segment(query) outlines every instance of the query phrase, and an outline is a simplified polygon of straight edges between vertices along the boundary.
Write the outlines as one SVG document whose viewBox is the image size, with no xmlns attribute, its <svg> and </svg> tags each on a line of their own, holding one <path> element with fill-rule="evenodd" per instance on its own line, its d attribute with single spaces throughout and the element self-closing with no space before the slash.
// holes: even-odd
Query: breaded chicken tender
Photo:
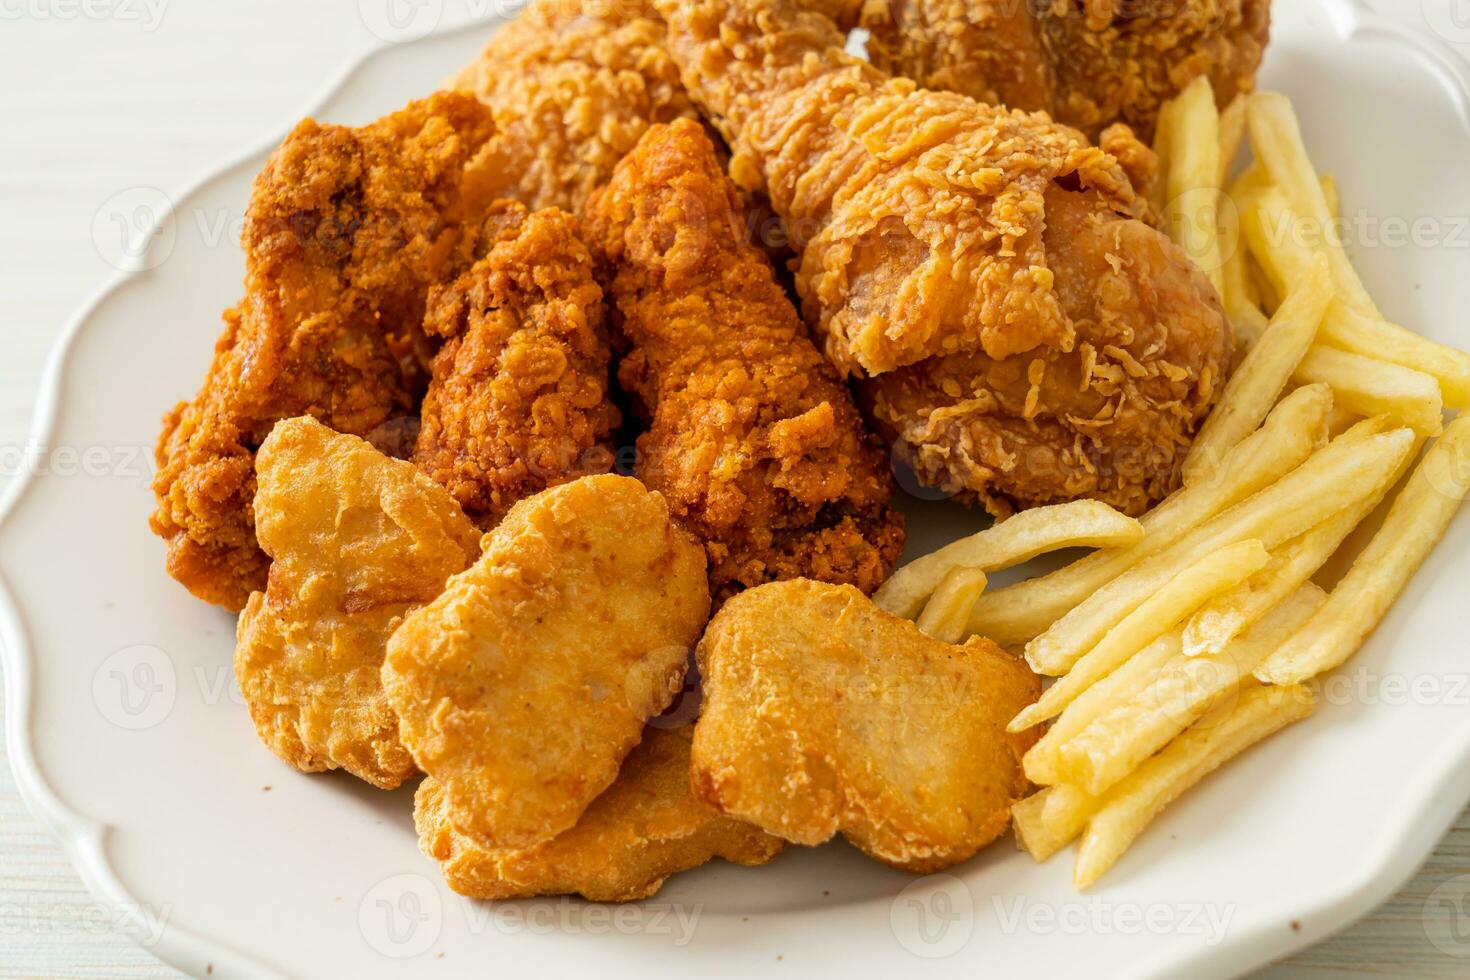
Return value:
<svg viewBox="0 0 1470 980">
<path fill-rule="evenodd" d="M 746 188 L 762 185 L 803 251 L 797 281 L 807 319 L 837 366 L 862 379 L 874 415 L 925 482 L 982 502 L 1000 516 L 1018 507 L 1091 495 L 1137 514 L 1176 486 L 1184 452 L 1217 396 L 1232 353 L 1231 330 L 1214 289 L 1184 253 L 1146 223 L 1150 208 L 1140 186 L 1156 162 L 1124 129 L 1106 132 L 1102 148 L 1044 115 L 1007 110 L 953 93 L 921 90 L 843 52 L 844 36 L 833 22 L 794 0 L 653 0 L 667 19 L 669 44 L 691 94 L 710 114 L 735 151 L 730 174 Z"/>
<path fill-rule="evenodd" d="M 439 862 L 447 884 L 459 894 L 482 899 L 504 899 L 576 893 L 593 902 L 622 902 L 648 898 L 658 891 L 668 876 L 719 858 L 749 867 L 767 863 L 781 851 L 784 842 L 744 822 L 724 816 L 694 798 L 689 782 L 691 727 L 672 730 L 649 729 L 624 762 L 616 780 L 592 802 L 575 826 L 548 842 L 521 850 L 487 850 L 457 832 L 449 819 L 444 794 L 435 779 L 424 779 L 415 797 L 415 823 L 423 852 Z"/>
<path fill-rule="evenodd" d="M 812 342 L 763 253 L 745 240 L 742 205 L 702 127 L 688 120 L 652 128 L 587 206 L 586 228 L 609 285 L 620 339 L 629 349 L 619 365 L 618 377 L 648 423 L 639 440 L 635 475 L 666 496 L 677 518 L 705 543 L 715 601 L 765 581 L 802 576 L 852 584 L 870 593 L 888 576 L 904 545 L 902 518 L 889 504 L 893 483 L 881 443 L 867 431 L 847 388 Z"/>
<path fill-rule="evenodd" d="M 665 710 L 681 687 L 689 653 L 708 617 L 709 597 L 703 552 L 695 540 L 673 523 L 665 500 L 632 478 L 593 475 L 544 491 L 517 504 L 485 541 L 484 553 L 474 566 L 451 580 L 441 596 L 406 619 L 390 641 L 381 676 L 390 702 L 401 718 L 400 736 L 421 769 L 437 781 L 453 828 L 486 849 L 523 848 L 545 842 L 573 826 L 589 803 L 612 783 L 624 758 L 640 740 L 645 721 Z"/>
<path fill-rule="evenodd" d="M 910 621 L 885 613 L 854 588 L 794 579 L 762 586 L 733 597 L 713 619 L 698 649 L 705 698 L 693 741 L 692 778 L 696 795 L 714 807 L 794 843 L 817 846 L 839 832 L 865 853 L 894 867 L 925 874 L 965 860 L 1006 830 L 1010 807 L 1027 789 L 1019 760 L 1035 736 L 1006 734 L 1006 722 L 1040 695 L 1039 679 L 1018 659 L 979 636 L 958 647 L 927 637 Z"/>
<path fill-rule="evenodd" d="M 867 50 L 875 63 L 931 89 L 955 91 L 983 101 L 1030 111 L 1044 111 L 1094 138 L 1108 126 L 1122 121 L 1150 139 L 1161 107 L 1197 77 L 1208 76 L 1222 108 L 1239 93 L 1251 90 L 1269 36 L 1270 0 L 1175 0 L 1165 3 L 1130 0 L 1050 0 L 1037 4 L 1002 0 L 868 0 L 861 21 L 872 34 Z"/>
<path fill-rule="evenodd" d="M 410 338 L 419 333 L 429 285 L 469 263 L 487 199 L 483 197 L 488 142 L 495 131 L 488 109 L 466 94 L 438 94 L 359 129 L 302 121 L 271 156 L 255 181 L 242 236 L 246 260 L 245 298 L 225 315 L 226 328 L 199 393 L 167 414 L 157 447 L 152 530 L 167 541 L 167 571 L 201 599 L 238 611 L 251 593 L 265 588 L 269 560 L 257 543 L 251 503 L 255 493 L 254 453 L 278 419 L 310 414 L 337 431 L 366 436 L 387 422 L 412 415 L 421 386 Z"/>
<path fill-rule="evenodd" d="M 251 594 L 239 621 L 234 673 L 261 738 L 284 761 L 305 773 L 341 768 L 380 788 L 392 789 L 414 772 L 413 761 L 398 739 L 398 719 L 385 698 L 379 676 L 388 639 L 409 611 L 437 596 L 450 576 L 469 567 L 478 554 L 479 533 L 446 491 L 406 462 L 388 458 L 360 438 L 334 432 L 308 416 L 278 422 L 256 455 L 255 525 L 262 547 L 272 559 L 267 590 Z"/>
<path fill-rule="evenodd" d="M 412 457 L 420 468 L 449 489 L 470 517 L 485 527 L 493 527 L 513 503 L 546 487 L 612 468 L 611 432 L 620 419 L 608 397 L 610 356 L 601 291 L 593 278 L 591 257 L 580 238 L 577 219 L 555 208 L 528 213 L 523 205 L 504 200 L 493 205 L 485 223 L 484 256 L 456 280 L 430 290 L 424 332 L 446 340 L 432 364 L 432 380 L 422 406 L 422 425 Z"/>
<path fill-rule="evenodd" d="M 451 79 L 446 87 L 475 94 L 491 108 L 502 136 L 496 141 L 499 196 L 517 199 L 534 209 L 553 206 L 577 212 L 594 189 L 607 181 L 619 160 L 632 149 L 650 125 L 697 115 L 680 82 L 678 69 L 664 48 L 665 24 L 647 0 L 533 0 L 515 18 L 495 32 L 480 57 Z"/>
</svg>

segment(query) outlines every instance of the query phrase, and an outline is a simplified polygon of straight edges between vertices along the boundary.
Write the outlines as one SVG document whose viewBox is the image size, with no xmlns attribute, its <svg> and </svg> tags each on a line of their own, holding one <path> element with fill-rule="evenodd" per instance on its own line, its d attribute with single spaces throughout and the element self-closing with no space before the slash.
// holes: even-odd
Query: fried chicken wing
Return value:
<svg viewBox="0 0 1470 980">
<path fill-rule="evenodd" d="M 709 600 L 702 549 L 672 522 L 664 499 L 627 476 L 588 476 L 520 501 L 489 536 L 480 561 L 452 580 L 438 599 L 409 616 L 390 641 L 381 676 L 391 704 L 400 716 L 400 736 L 422 770 L 438 781 L 453 828 L 483 848 L 524 848 L 545 842 L 573 826 L 588 804 L 613 781 L 626 754 L 639 742 L 645 721 L 665 710 L 681 686 L 688 655 L 708 616 Z"/>
<path fill-rule="evenodd" d="M 1231 346 L 1229 326 L 1212 287 L 1163 236 L 1140 221 L 1148 207 L 1132 180 L 1148 172 L 1149 152 L 1123 131 L 1108 132 L 1103 150 L 1043 115 L 1008 111 L 957 94 L 926 91 L 842 53 L 843 36 L 831 20 L 790 0 L 655 0 L 669 23 L 669 43 L 691 94 L 713 117 L 735 150 L 731 172 L 744 186 L 766 185 L 775 208 L 804 245 L 797 282 L 807 316 L 837 366 L 863 378 L 878 418 L 925 479 L 982 501 L 1002 515 L 1012 506 L 1095 494 L 1137 512 L 1175 484 L 1184 448 L 1219 390 Z"/>
<path fill-rule="evenodd" d="M 504 899 L 577 893 L 594 902 L 625 902 L 651 897 L 670 875 L 702 865 L 715 857 L 747 866 L 766 864 L 780 852 L 784 842 L 746 823 L 721 814 L 695 799 L 690 788 L 690 726 L 673 730 L 649 729 L 624 762 L 616 780 L 588 806 L 576 825 L 548 842 L 521 850 L 491 850 L 480 847 L 454 829 L 441 788 L 433 778 L 424 780 L 416 794 L 415 821 L 422 851 L 439 862 L 447 884 L 459 894 L 482 899 Z"/>
<path fill-rule="evenodd" d="M 472 519 L 491 528 L 516 501 L 555 484 L 612 468 L 610 437 L 619 417 L 608 397 L 610 356 L 600 287 L 593 280 L 591 259 L 573 217 L 555 208 L 531 213 L 514 201 L 494 204 L 486 223 L 486 255 L 456 280 L 430 290 L 424 331 L 446 341 L 432 363 L 432 381 L 422 406 L 422 425 L 414 452 L 415 464 L 450 490 Z"/>
<path fill-rule="evenodd" d="M 440 94 L 358 129 L 302 122 L 273 154 L 255 181 L 243 236 L 247 265 L 244 300 L 225 314 L 226 328 L 200 392 L 168 413 L 157 447 L 156 508 L 149 526 L 168 542 L 168 571 L 200 598 L 238 611 L 252 592 L 265 588 L 268 560 L 257 544 L 251 505 L 255 490 L 254 452 L 278 420 L 309 413 L 339 431 L 366 436 L 388 420 L 413 414 L 417 391 L 409 339 L 420 330 L 428 286 L 468 259 L 482 213 L 487 144 L 495 130 L 488 110 L 468 95 Z"/>
<path fill-rule="evenodd" d="M 238 622 L 235 675 L 261 739 L 284 761 L 305 773 L 342 768 L 378 787 L 392 789 L 414 772 L 413 761 L 398 739 L 398 719 L 385 698 L 379 676 L 387 641 L 406 613 L 438 596 L 449 576 L 467 569 L 478 554 L 479 533 L 446 491 L 407 463 L 384 456 L 362 439 L 334 432 L 308 416 L 279 421 L 256 454 L 255 526 L 262 547 L 272 560 L 266 591 L 252 593 Z"/>
<path fill-rule="evenodd" d="M 865 853 L 894 867 L 925 874 L 963 861 L 1006 830 L 1010 807 L 1027 789 L 1019 761 L 1032 737 L 1006 734 L 1006 722 L 1040 694 L 1039 679 L 1019 660 L 980 636 L 958 647 L 925 636 L 912 622 L 886 613 L 852 587 L 795 580 L 761 586 L 730 599 L 712 621 L 697 651 L 704 684 L 704 705 L 693 736 L 692 773 L 695 794 L 710 805 L 797 844 L 818 845 L 840 832 Z"/>
<path fill-rule="evenodd" d="M 849 392 L 814 345 L 763 254 L 745 240 L 741 204 L 701 127 L 690 120 L 652 128 L 587 207 L 588 236 L 605 270 L 621 337 L 630 349 L 619 366 L 619 379 L 648 421 L 639 439 L 635 475 L 667 497 L 676 517 L 704 541 L 710 565 L 710 584 L 717 603 L 740 589 L 774 579 L 804 576 L 852 584 L 870 593 L 886 578 L 903 547 L 902 518 L 888 503 L 893 488 L 885 453 L 864 426 Z"/>
<path fill-rule="evenodd" d="M 1160 107 L 1197 77 L 1208 76 L 1222 108 L 1239 93 L 1251 90 L 1269 36 L 1270 0 L 1182 0 L 1167 4 L 1140 4 L 1126 0 L 1058 0 L 1041 4 L 994 0 L 868 0 L 861 21 L 871 33 L 868 50 L 875 63 L 931 89 L 954 91 L 979 100 L 1030 111 L 1044 111 L 1094 138 L 1111 123 L 1125 122 L 1146 139 L 1152 136 Z"/>
<path fill-rule="evenodd" d="M 501 162 L 499 195 L 520 200 L 532 208 L 559 207 L 576 213 L 594 189 L 607 181 L 618 161 L 631 150 L 650 125 L 697 114 L 680 81 L 678 70 L 664 48 L 665 31 L 662 19 L 646 0 L 534 0 L 514 19 L 496 32 L 479 58 L 452 78 L 447 87 L 475 94 L 491 107 L 502 136 L 495 143 Z"/>
</svg>

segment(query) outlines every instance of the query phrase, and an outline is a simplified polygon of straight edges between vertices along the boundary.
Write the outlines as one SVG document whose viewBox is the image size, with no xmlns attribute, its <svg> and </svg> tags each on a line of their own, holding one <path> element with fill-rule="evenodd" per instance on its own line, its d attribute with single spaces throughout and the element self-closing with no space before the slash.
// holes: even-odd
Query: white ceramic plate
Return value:
<svg viewBox="0 0 1470 980">
<path fill-rule="evenodd" d="M 1316 940 L 1372 908 L 1412 873 L 1470 795 L 1470 663 L 1463 638 L 1470 634 L 1470 518 L 1460 520 L 1315 717 L 1250 753 L 1167 812 L 1090 896 L 1072 892 L 1069 854 L 1038 867 L 1004 841 L 951 873 L 915 880 L 867 861 L 845 846 L 791 850 L 766 869 L 711 866 L 674 878 L 652 902 L 615 909 L 559 899 L 488 905 L 454 897 L 414 846 L 409 789 L 385 795 L 342 775 L 306 777 L 287 770 L 257 741 L 231 682 L 232 618 L 191 598 L 163 574 L 161 543 L 147 533 L 149 454 L 163 408 L 198 385 L 224 308 L 237 297 L 243 262 L 233 241 L 262 148 L 183 195 L 135 265 L 77 318 L 50 364 L 36 428 L 36 474 L 8 497 L 0 543 L 0 627 L 6 660 L 10 757 L 27 803 L 61 838 L 92 892 L 156 955 L 191 974 L 224 977 L 645 975 L 673 964 L 703 976 L 743 976 L 758 968 L 884 977 L 920 965 L 932 976 L 1224 976 L 1242 971 Z M 1380 222 L 1354 256 L 1385 311 L 1438 339 L 1470 346 L 1464 315 L 1470 198 L 1464 167 L 1470 155 L 1470 92 L 1449 50 L 1361 13 L 1347 0 L 1281 1 L 1264 83 L 1294 97 L 1318 164 L 1338 175 L 1348 213 Z M 485 27 L 388 49 L 358 65 L 316 114 L 335 121 L 364 122 L 424 91 L 479 49 Z M 913 547 L 924 550 L 977 526 L 976 516 L 940 503 L 915 508 Z M 147 193 L 120 212 L 125 222 L 146 223 Z M 1399 245 L 1389 220 L 1415 226 L 1423 233 Z"/>
</svg>

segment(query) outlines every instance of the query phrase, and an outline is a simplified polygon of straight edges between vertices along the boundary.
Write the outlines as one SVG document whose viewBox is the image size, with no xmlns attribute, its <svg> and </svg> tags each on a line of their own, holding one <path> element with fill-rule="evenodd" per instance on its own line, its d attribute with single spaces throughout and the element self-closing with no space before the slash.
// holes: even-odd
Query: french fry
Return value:
<svg viewBox="0 0 1470 980">
<path fill-rule="evenodd" d="M 1220 164 L 1219 117 L 1209 79 L 1200 75 L 1174 99 L 1168 133 L 1167 205 L 1163 213 L 1170 236 L 1209 277 L 1219 293 L 1223 287 L 1217 224 Z"/>
<path fill-rule="evenodd" d="M 1333 224 L 1333 216 L 1317 174 L 1308 156 L 1295 113 L 1289 100 L 1278 92 L 1258 92 L 1251 95 L 1247 110 L 1248 123 L 1256 158 L 1286 195 L 1292 209 L 1299 215 L 1317 223 L 1324 232 L 1320 251 L 1328 260 L 1340 295 L 1350 306 L 1364 313 L 1381 319 L 1381 315 L 1347 256 L 1337 236 L 1325 233 Z"/>
<path fill-rule="evenodd" d="M 1238 588 L 1210 600 L 1192 616 L 1183 633 L 1183 651 L 1190 657 L 1215 654 L 1305 583 L 1325 564 L 1355 527 L 1371 513 L 1399 480 L 1417 454 L 1417 445 L 1404 458 L 1398 470 L 1383 476 L 1376 488 L 1356 504 L 1283 545 L 1273 554 L 1271 563 Z M 1386 417 L 1378 417 L 1356 429 L 1364 437 L 1387 423 Z"/>
<path fill-rule="evenodd" d="M 1444 403 L 1451 408 L 1470 407 L 1470 354 L 1432 341 L 1404 327 L 1356 310 L 1339 298 L 1330 305 L 1318 332 L 1319 344 L 1361 354 L 1431 375 L 1440 382 Z M 1242 210 L 1237 217 L 1248 248 L 1274 281 L 1289 285 L 1298 283 L 1307 275 L 1314 262 L 1314 252 L 1289 231 L 1300 221 L 1279 189 L 1270 188 L 1253 194 L 1251 211 Z"/>
<path fill-rule="evenodd" d="M 1329 216 L 1335 221 L 1341 221 L 1341 205 L 1339 193 L 1335 178 L 1330 174 L 1323 174 L 1318 178 L 1328 209 Z"/>
<path fill-rule="evenodd" d="M 1195 529 L 1092 593 L 1026 646 L 1026 658 L 1036 672 L 1054 675 L 1066 674 L 1082 655 L 1098 644 L 1106 633 L 1198 557 L 1244 540 L 1257 539 L 1268 549 L 1277 547 L 1366 497 L 1385 475 L 1397 469 L 1415 441 L 1411 430 L 1402 429 L 1364 439 L 1338 438 L 1285 477 Z"/>
<path fill-rule="evenodd" d="M 1081 500 L 1023 511 L 989 528 L 923 556 L 899 568 L 874 595 L 874 602 L 881 608 L 905 618 L 914 618 L 952 569 L 966 567 L 992 572 L 1018 564 L 1044 553 L 1070 547 L 1118 547 L 1134 544 L 1143 537 L 1143 525 L 1099 501 Z"/>
<path fill-rule="evenodd" d="M 1198 657 L 1177 656 L 1162 668 L 1154 682 L 1128 700 L 1114 706 L 1059 749 L 1060 781 L 1076 785 L 1094 796 L 1104 793 L 1168 744 L 1170 740 L 1235 694 L 1243 681 L 1250 681 L 1253 670 L 1326 602 L 1325 592 L 1308 582 L 1274 608 L 1245 634 L 1218 654 Z"/>
<path fill-rule="evenodd" d="M 1325 438 L 1324 424 L 1333 403 L 1330 389 L 1325 385 L 1300 388 L 1281 400 L 1261 428 L 1224 455 L 1216 477 L 1178 491 L 1141 519 L 1145 536 L 1133 546 L 1101 550 L 1047 575 L 982 594 L 971 613 L 968 632 L 982 634 L 1005 646 L 1021 645 L 1040 634 L 1069 611 L 1124 572 L 1166 548 L 1194 528 L 1274 482 L 1304 462 Z"/>
<path fill-rule="evenodd" d="M 1422 435 L 1435 436 L 1443 429 L 1443 406 L 1439 382 L 1429 375 L 1370 357 L 1319 345 L 1306 353 L 1292 375 L 1299 384 L 1327 383 L 1332 387 L 1337 403 L 1366 415 L 1389 414 Z"/>
<path fill-rule="evenodd" d="M 1313 344 L 1317 329 L 1332 298 L 1330 275 L 1324 259 L 1317 262 L 1309 275 L 1293 286 L 1265 331 L 1254 344 L 1227 383 L 1219 401 L 1201 429 L 1182 470 L 1185 484 L 1194 483 L 1214 472 L 1224 454 L 1257 429 L 1276 402 L 1301 360 Z"/>
<path fill-rule="evenodd" d="M 1023 756 L 1023 768 L 1028 780 L 1040 785 L 1060 783 L 1059 749 L 1113 706 L 1129 699 L 1152 683 L 1166 664 L 1178 657 L 1182 649 L 1181 632 L 1176 629 L 1160 637 L 1107 676 L 1080 694 L 1049 727 L 1046 732 Z"/>
<path fill-rule="evenodd" d="M 1061 785 L 1045 788 L 1012 806 L 1011 817 L 1018 845 L 1038 861 L 1044 861 L 1068 844 L 1081 833 L 1097 801 L 1075 787 Z"/>
<path fill-rule="evenodd" d="M 1178 624 L 1210 598 L 1238 585 L 1266 565 L 1271 557 L 1260 540 L 1245 540 L 1206 553 L 1196 562 L 1189 564 L 1119 621 L 1095 646 L 1075 661 L 1069 672 L 1046 690 L 1040 698 L 1016 715 L 1006 729 L 1016 733 L 1057 715 L 1081 693 L 1126 662 L 1131 657 Z"/>
<path fill-rule="evenodd" d="M 1241 233 L 1238 209 L 1232 201 L 1222 196 L 1217 224 L 1219 229 L 1223 288 L 1222 301 L 1235 332 L 1237 349 L 1250 348 L 1268 326 L 1268 319 L 1257 304 L 1253 286 L 1249 281 L 1246 265 L 1247 247 Z"/>
<path fill-rule="evenodd" d="M 944 642 L 957 644 L 963 639 L 971 608 L 985 588 L 987 579 L 984 571 L 978 568 L 956 567 L 948 573 L 925 605 L 916 625 L 921 631 Z"/>
<path fill-rule="evenodd" d="M 1447 427 L 1443 435 L 1432 444 L 1391 507 L 1385 521 L 1316 615 L 1255 671 L 1258 678 L 1271 683 L 1293 683 L 1313 677 L 1346 661 L 1372 632 L 1443 535 L 1470 488 L 1470 417 L 1460 416 Z"/>
<path fill-rule="evenodd" d="M 1172 163 L 1171 154 L 1172 134 L 1176 113 L 1174 101 L 1165 102 L 1160 111 L 1156 122 L 1153 149 L 1157 159 L 1158 175 L 1150 187 L 1149 192 L 1150 205 L 1154 213 L 1162 218 L 1166 211 L 1169 197 L 1169 175 Z"/>
<path fill-rule="evenodd" d="M 1222 764 L 1287 725 L 1311 715 L 1314 707 L 1312 693 L 1301 685 L 1283 687 L 1253 687 L 1243 692 L 1227 717 L 1217 722 L 1208 716 L 1175 739 L 1168 746 L 1108 792 L 1087 821 L 1074 866 L 1074 885 L 1081 890 L 1091 886 L 1109 869 L 1164 808 Z"/>
<path fill-rule="evenodd" d="M 1247 109 L 1248 97 L 1244 94 L 1236 96 L 1225 109 L 1220 112 L 1218 125 L 1220 142 L 1219 167 L 1216 184 L 1225 188 L 1231 166 L 1238 155 L 1246 133 L 1247 125 Z"/>
</svg>

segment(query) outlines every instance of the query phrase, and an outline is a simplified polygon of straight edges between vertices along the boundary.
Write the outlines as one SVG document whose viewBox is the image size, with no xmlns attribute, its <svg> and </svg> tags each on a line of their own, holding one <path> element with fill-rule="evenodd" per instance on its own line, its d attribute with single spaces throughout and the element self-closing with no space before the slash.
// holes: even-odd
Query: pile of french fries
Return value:
<svg viewBox="0 0 1470 980">
<path fill-rule="evenodd" d="M 1013 733 L 1051 723 L 1023 760 L 1025 773 L 1041 789 L 1012 808 L 1017 842 L 1040 861 L 1079 838 L 1073 881 L 1081 889 L 1097 881 L 1168 804 L 1225 761 L 1314 710 L 1313 678 L 1342 664 L 1362 645 L 1441 537 L 1470 488 L 1470 414 L 1444 425 L 1444 409 L 1470 405 L 1470 355 L 1424 338 L 1383 318 L 1334 235 L 1302 233 L 1334 226 L 1336 185 L 1315 172 L 1290 102 L 1276 92 L 1251 93 L 1218 113 L 1207 81 L 1201 78 L 1163 111 L 1157 147 L 1167 178 L 1154 205 L 1171 235 L 1214 279 L 1239 339 L 1238 364 L 1185 462 L 1183 487 L 1137 522 L 1089 500 L 1024 512 L 901 568 L 875 597 L 879 604 L 951 643 L 977 633 L 1023 652 L 1033 669 L 1057 680 L 1010 724 Z M 1078 544 L 1098 550 L 1050 574 L 986 593 L 986 575 L 1050 550 Z M 1329 594 L 1312 581 L 1350 533 L 1392 496 L 1381 526 Z M 1254 160 L 1226 189 L 1227 174 L 1248 134 Z"/>
</svg>

